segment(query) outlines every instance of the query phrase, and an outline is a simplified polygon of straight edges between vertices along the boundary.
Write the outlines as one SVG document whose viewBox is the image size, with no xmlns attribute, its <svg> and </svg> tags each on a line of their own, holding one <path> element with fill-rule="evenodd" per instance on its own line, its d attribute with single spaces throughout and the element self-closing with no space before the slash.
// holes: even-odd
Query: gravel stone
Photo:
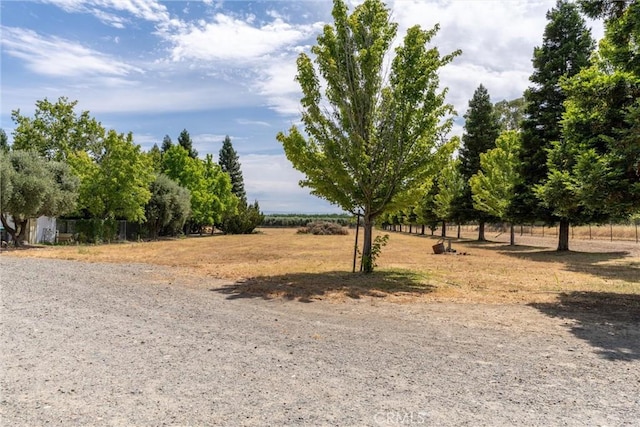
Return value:
<svg viewBox="0 0 640 427">
<path fill-rule="evenodd" d="M 640 329 L 636 319 L 619 319 L 586 313 L 553 313 L 531 306 L 433 303 L 429 304 L 392 304 L 365 298 L 342 303 L 285 301 L 233 296 L 221 291 L 225 284 L 219 280 L 184 276 L 169 268 L 146 265 L 116 265 L 0 256 L 0 425 L 7 426 L 63 425 L 68 426 L 394 426 L 406 425 L 453 426 L 640 426 Z"/>
</svg>

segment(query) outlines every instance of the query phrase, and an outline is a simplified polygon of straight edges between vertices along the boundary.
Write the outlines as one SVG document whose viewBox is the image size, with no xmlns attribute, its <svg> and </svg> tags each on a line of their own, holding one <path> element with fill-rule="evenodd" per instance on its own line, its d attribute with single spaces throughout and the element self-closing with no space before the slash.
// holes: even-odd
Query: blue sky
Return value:
<svg viewBox="0 0 640 427">
<path fill-rule="evenodd" d="M 44 0 L 40 1 L 4 1 L 0 2 L 2 41 L 0 126 L 10 135 L 12 131 L 11 110 L 19 108 L 23 114 L 32 114 L 36 100 L 47 98 L 53 101 L 62 96 L 79 101 L 77 110 L 89 110 L 104 126 L 124 133 L 133 131 L 135 142 L 147 150 L 168 134 L 175 141 L 183 128 L 188 130 L 200 155 L 218 153 L 225 135 L 229 135 L 240 157 L 249 200 L 257 199 L 265 212 L 340 212 L 339 208 L 310 195 L 296 183 L 302 178 L 290 165 L 274 135 L 299 121 L 299 88 L 294 80 L 296 55 L 312 46 L 324 23 L 331 22 L 331 1 L 238 1 Z M 440 22 L 441 30 L 433 41 L 444 54 L 460 48 L 464 53 L 441 71 L 441 86 L 449 88 L 448 101 L 454 105 L 459 115 L 452 134 L 461 134 L 468 100 L 481 82 L 488 88 L 494 102 L 519 97 L 528 85 L 533 47 L 541 44 L 547 11 L 555 5 L 555 0 L 391 0 L 387 2 L 399 27 L 399 40 L 409 26 L 419 24 L 428 29 Z M 590 23 L 597 40 L 603 36 L 601 23 Z"/>
</svg>

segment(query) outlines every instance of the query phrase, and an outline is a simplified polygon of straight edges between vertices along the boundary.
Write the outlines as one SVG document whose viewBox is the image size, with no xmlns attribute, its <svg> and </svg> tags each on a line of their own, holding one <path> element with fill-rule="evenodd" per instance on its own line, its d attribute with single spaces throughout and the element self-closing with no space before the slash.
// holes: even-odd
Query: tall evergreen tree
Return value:
<svg viewBox="0 0 640 427">
<path fill-rule="evenodd" d="M 465 117 L 465 130 L 462 137 L 462 144 L 459 151 L 459 168 L 460 174 L 465 184 L 463 190 L 453 203 L 454 217 L 462 221 L 476 220 L 479 224 L 479 231 L 478 240 L 485 241 L 484 230 L 484 223 L 492 217 L 486 213 L 474 208 L 471 188 L 468 180 L 480 170 L 480 155 L 495 147 L 495 142 L 500 133 L 500 123 L 486 88 L 481 84 L 476 90 L 472 98 L 469 102 L 469 107 Z"/>
<path fill-rule="evenodd" d="M 554 216 L 552 210 L 544 207 L 535 193 L 534 188 L 545 180 L 548 172 L 547 153 L 554 141 L 560 141 L 562 137 L 561 121 L 565 108 L 566 93 L 562 89 L 560 83 L 562 79 L 573 76 L 590 63 L 589 59 L 594 47 L 594 42 L 576 5 L 566 0 L 559 0 L 554 8 L 547 12 L 548 23 L 544 30 L 542 46 L 535 47 L 532 60 L 534 71 L 530 78 L 532 84 L 525 93 L 526 108 L 522 128 L 523 132 L 520 159 L 521 166 L 520 175 L 522 180 L 514 190 L 516 195 L 511 205 L 509 216 L 517 219 L 522 222 L 544 221 L 548 223 L 556 222 L 558 218 Z"/>
<path fill-rule="evenodd" d="M 188 151 L 189 157 L 194 158 L 194 159 L 198 157 L 198 152 L 193 147 L 193 142 L 187 130 L 183 129 L 178 138 L 178 144 Z"/>
<path fill-rule="evenodd" d="M 161 151 L 163 154 L 169 150 L 173 145 L 173 143 L 170 136 L 169 135 L 165 135 L 163 139 L 161 147 Z"/>
<path fill-rule="evenodd" d="M 591 67 L 582 69 L 578 74 L 562 81 L 562 88 L 567 93 L 566 110 L 563 116 L 563 140 L 554 143 L 549 153 L 549 173 L 546 181 L 535 189 L 541 199 L 561 220 L 558 250 L 568 250 L 569 223 L 584 222 L 602 222 L 612 218 L 626 218 L 640 209 L 640 70 L 638 48 L 640 37 L 640 2 L 602 0 L 598 1 L 584 0 L 582 4 L 592 17 L 604 16 L 606 31 L 597 55 L 593 55 Z"/>
<path fill-rule="evenodd" d="M 232 187 L 232 191 L 238 198 L 243 206 L 247 204 L 246 194 L 244 186 L 244 182 L 238 155 L 232 145 L 230 137 L 227 135 L 224 140 L 221 150 L 219 152 L 219 158 L 218 162 L 223 172 L 228 173 L 231 179 Z"/>
</svg>

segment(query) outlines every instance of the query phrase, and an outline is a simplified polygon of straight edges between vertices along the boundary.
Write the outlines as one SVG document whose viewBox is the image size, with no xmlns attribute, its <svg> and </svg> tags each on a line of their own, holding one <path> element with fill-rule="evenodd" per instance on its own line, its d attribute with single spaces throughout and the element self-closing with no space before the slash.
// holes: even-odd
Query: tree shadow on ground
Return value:
<svg viewBox="0 0 640 427">
<path fill-rule="evenodd" d="M 390 295 L 418 295 L 433 292 L 436 287 L 424 283 L 419 275 L 406 271 L 377 271 L 371 274 L 357 274 L 341 271 L 318 273 L 295 273 L 272 276 L 262 276 L 246 279 L 224 287 L 210 289 L 213 291 L 228 295 L 226 299 L 251 298 L 273 299 L 280 298 L 302 302 L 311 302 L 325 298 L 331 295 L 343 295 L 350 298 L 357 299 L 368 297 L 381 298 Z"/>
<path fill-rule="evenodd" d="M 614 280 L 620 280 L 633 283 L 640 283 L 640 260 L 629 257 L 629 252 L 622 251 L 614 252 L 577 252 L 573 251 L 563 252 L 552 250 L 541 250 L 537 248 L 528 246 L 513 247 L 509 246 L 498 247 L 500 253 L 517 258 L 536 262 L 559 263 L 563 264 L 568 271 L 588 274 L 597 277 Z"/>
<path fill-rule="evenodd" d="M 558 300 L 552 303 L 533 303 L 529 305 L 549 316 L 573 320 L 570 327 L 571 333 L 598 349 L 597 353 L 605 359 L 627 361 L 640 360 L 640 295 L 599 292 L 572 292 L 560 294 Z"/>
</svg>

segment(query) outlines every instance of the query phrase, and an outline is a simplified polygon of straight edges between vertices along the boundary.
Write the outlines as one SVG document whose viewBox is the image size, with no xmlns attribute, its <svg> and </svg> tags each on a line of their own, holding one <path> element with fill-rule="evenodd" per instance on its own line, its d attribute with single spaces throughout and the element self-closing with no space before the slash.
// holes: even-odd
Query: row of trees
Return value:
<svg viewBox="0 0 640 427">
<path fill-rule="evenodd" d="M 0 136 L 1 189 L 0 206 L 0 220 L 17 245 L 23 240 L 28 219 L 40 216 L 69 216 L 102 220 L 122 219 L 145 224 L 151 237 L 182 232 L 201 232 L 207 226 L 216 226 L 229 233 L 249 233 L 263 220 L 258 204 L 248 205 L 239 160 L 229 137 L 225 138 L 217 164 L 209 154 L 203 159 L 199 159 L 188 132 L 183 130 L 175 146 L 167 135 L 161 149 L 156 145 L 146 153 L 134 142 L 132 134 L 124 135 L 112 130 L 107 131 L 87 110 L 79 114 L 75 112 L 76 101 L 71 102 L 63 97 L 53 103 L 45 99 L 37 102 L 34 117 L 28 117 L 15 110 L 11 115 L 16 125 L 13 135 L 13 145 L 9 145 L 4 131 Z"/>
<path fill-rule="evenodd" d="M 293 166 L 307 176 L 300 184 L 311 188 L 313 193 L 354 214 L 363 211 L 365 232 L 361 271 L 369 272 L 373 270 L 371 229 L 375 221 L 392 223 L 400 218 L 409 223 L 479 222 L 479 239 L 484 240 L 484 222 L 497 219 L 517 223 L 540 221 L 560 224 L 558 250 L 568 250 L 569 225 L 627 217 L 640 209 L 640 53 L 640 3 L 633 0 L 579 0 L 579 5 L 562 0 L 548 13 L 542 46 L 534 48 L 532 83 L 521 98 L 492 105 L 487 89 L 481 85 L 470 100 L 462 140 L 447 137 L 453 111 L 444 101 L 446 90 L 438 89 L 438 70 L 461 52 L 440 56 L 438 49 L 425 47 L 439 27 L 426 31 L 417 27 L 409 28 L 402 44 L 396 48 L 389 71 L 385 67 L 385 59 L 397 29 L 381 0 L 365 0 L 349 14 L 344 0 L 334 0 L 333 24 L 327 24 L 312 50 L 315 60 L 304 54 L 299 55 L 297 81 L 301 84 L 304 133 L 295 127 L 277 136 Z M 605 18 L 606 33 L 597 50 L 579 10 L 591 18 Z"/>
</svg>

